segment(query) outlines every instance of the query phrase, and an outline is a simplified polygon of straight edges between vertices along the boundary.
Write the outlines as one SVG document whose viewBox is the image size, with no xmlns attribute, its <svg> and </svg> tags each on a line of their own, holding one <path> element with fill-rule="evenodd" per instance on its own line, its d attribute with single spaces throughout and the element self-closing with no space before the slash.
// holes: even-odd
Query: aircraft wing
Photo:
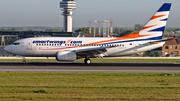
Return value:
<svg viewBox="0 0 180 101">
<path fill-rule="evenodd" d="M 104 47 L 98 47 L 83 49 L 77 50 L 76 52 L 78 56 L 85 56 L 83 55 L 89 56 L 93 56 L 93 57 L 97 55 L 101 55 L 100 54 L 104 56 L 105 56 L 107 55 L 103 53 L 107 52 L 107 48 L 111 48 L 115 46 L 104 46 L 106 47 L 102 46 Z"/>
</svg>

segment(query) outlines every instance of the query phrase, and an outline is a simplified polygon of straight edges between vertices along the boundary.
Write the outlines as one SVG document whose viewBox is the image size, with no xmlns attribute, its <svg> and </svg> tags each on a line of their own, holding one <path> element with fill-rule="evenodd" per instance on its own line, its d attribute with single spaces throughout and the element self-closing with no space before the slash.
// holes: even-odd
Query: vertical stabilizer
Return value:
<svg viewBox="0 0 180 101">
<path fill-rule="evenodd" d="M 154 15 L 148 22 L 139 32 L 140 35 L 147 35 L 153 37 L 157 39 L 162 39 L 162 37 L 164 33 L 165 28 L 167 23 L 168 18 L 171 6 L 171 3 L 164 3 L 162 6 Z"/>
</svg>

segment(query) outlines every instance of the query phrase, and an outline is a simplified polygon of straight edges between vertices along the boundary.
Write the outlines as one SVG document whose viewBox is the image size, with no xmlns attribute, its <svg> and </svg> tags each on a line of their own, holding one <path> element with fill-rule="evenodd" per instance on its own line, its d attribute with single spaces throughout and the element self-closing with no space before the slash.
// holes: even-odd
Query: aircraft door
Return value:
<svg viewBox="0 0 180 101">
<path fill-rule="evenodd" d="M 33 41 L 29 40 L 27 42 L 27 50 L 31 50 L 32 48 L 32 42 Z"/>
</svg>

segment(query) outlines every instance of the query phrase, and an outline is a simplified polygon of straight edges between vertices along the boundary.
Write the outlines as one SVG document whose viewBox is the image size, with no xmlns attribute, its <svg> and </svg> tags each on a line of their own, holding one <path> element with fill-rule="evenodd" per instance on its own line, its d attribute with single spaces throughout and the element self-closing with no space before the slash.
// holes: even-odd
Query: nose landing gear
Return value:
<svg viewBox="0 0 180 101">
<path fill-rule="evenodd" d="M 26 61 L 25 56 L 22 62 L 24 64 L 26 64 Z"/>
<path fill-rule="evenodd" d="M 25 64 L 26 64 L 26 60 L 23 60 L 22 63 Z"/>
</svg>

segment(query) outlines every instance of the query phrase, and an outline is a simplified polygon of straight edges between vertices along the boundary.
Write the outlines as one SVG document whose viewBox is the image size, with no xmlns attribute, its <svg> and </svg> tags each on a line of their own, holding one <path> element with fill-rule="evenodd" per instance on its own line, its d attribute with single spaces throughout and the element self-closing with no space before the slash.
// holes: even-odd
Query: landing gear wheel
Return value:
<svg viewBox="0 0 180 101">
<path fill-rule="evenodd" d="M 25 64 L 26 64 L 26 60 L 23 60 L 22 63 Z"/>
<path fill-rule="evenodd" d="M 86 59 L 84 60 L 85 64 L 89 64 L 88 65 L 92 63 L 90 59 Z"/>
</svg>

